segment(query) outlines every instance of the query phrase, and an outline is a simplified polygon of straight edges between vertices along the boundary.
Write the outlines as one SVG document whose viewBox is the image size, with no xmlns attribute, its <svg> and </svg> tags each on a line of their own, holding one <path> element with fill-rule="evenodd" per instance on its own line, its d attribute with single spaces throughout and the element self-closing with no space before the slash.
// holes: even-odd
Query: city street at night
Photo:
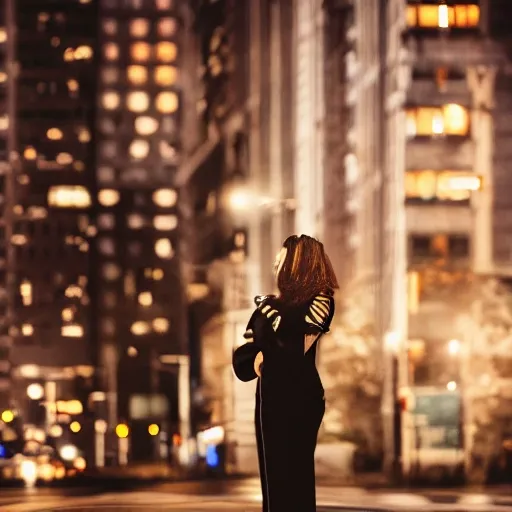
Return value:
<svg viewBox="0 0 512 512">
<path fill-rule="evenodd" d="M 62 489 L 5 489 L 0 491 L 0 510 L 8 512 L 45 512 L 60 510 L 88 511 L 92 509 L 125 512 L 147 510 L 193 511 L 198 512 L 214 510 L 257 512 L 261 510 L 261 497 L 258 479 L 244 479 L 244 480 L 184 482 L 178 483 L 163 483 L 132 490 L 110 490 L 99 487 L 89 487 Z M 486 493 L 478 493 L 474 491 L 448 490 L 367 490 L 355 487 L 336 487 L 318 486 L 318 512 L 360 510 L 369 511 L 428 511 L 432 512 L 451 511 L 472 511 L 477 512 L 512 511 L 512 500 L 508 489 Z"/>
</svg>

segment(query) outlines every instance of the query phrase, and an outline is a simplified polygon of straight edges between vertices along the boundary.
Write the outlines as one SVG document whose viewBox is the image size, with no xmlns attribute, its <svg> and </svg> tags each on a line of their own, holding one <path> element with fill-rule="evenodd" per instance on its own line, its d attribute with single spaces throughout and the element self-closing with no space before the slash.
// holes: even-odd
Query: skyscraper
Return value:
<svg viewBox="0 0 512 512">
<path fill-rule="evenodd" d="M 97 123 L 96 194 L 94 200 L 98 233 L 96 241 L 97 261 L 95 284 L 98 300 L 96 310 L 99 364 L 103 369 L 103 384 L 108 392 L 110 427 L 120 420 L 127 420 L 134 415 L 142 421 L 133 427 L 144 429 L 146 435 L 137 438 L 147 437 L 147 424 L 153 413 L 133 412 L 133 396 L 159 393 L 161 382 L 169 374 L 160 371 L 159 354 L 186 353 L 185 329 L 186 325 L 185 301 L 180 272 L 178 237 L 179 228 L 177 210 L 178 194 L 174 187 L 174 178 L 180 162 L 180 37 L 179 4 L 170 0 L 104 0 L 100 10 L 100 43 Z M 172 386 L 168 384 L 163 387 L 170 392 Z"/>
<path fill-rule="evenodd" d="M 5 102 L 10 116 L 5 122 L 4 130 L 8 133 L 11 169 L 4 179 L 5 202 L 11 206 L 2 213 L 10 238 L 4 242 L 13 249 L 12 257 L 7 259 L 6 273 L 13 279 L 14 289 L 6 289 L 12 314 L 7 323 L 12 349 L 8 357 L 12 366 L 11 399 L 24 415 L 27 410 L 26 385 L 36 382 L 46 387 L 46 400 L 86 397 L 87 382 L 92 376 L 89 323 L 90 299 L 88 287 L 89 260 L 89 239 L 94 233 L 90 217 L 94 154 L 91 143 L 93 126 L 95 83 L 94 51 L 96 10 L 91 2 L 49 2 L 43 5 L 21 0 L 7 5 L 7 33 L 9 37 L 3 44 L 9 46 L 9 85 Z"/>
</svg>

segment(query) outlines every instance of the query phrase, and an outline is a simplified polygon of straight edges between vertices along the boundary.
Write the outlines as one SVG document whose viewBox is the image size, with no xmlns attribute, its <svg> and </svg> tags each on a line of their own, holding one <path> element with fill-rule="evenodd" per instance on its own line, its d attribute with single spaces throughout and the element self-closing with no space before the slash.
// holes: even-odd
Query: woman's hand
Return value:
<svg viewBox="0 0 512 512">
<path fill-rule="evenodd" d="M 256 356 L 254 360 L 254 370 L 258 377 L 261 377 L 261 366 L 263 363 L 263 354 L 260 350 Z"/>
</svg>

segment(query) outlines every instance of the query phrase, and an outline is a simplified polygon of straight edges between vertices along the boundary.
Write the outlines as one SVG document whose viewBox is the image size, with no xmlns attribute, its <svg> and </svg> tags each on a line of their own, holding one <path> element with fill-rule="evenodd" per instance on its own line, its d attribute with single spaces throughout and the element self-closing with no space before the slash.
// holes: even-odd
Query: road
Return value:
<svg viewBox="0 0 512 512">
<path fill-rule="evenodd" d="M 261 498 L 258 481 L 254 479 L 198 482 L 164 483 L 131 490 L 112 489 L 96 487 L 86 487 L 62 489 L 0 489 L 0 511 L 11 512 L 48 512 L 53 511 L 94 512 L 138 512 L 171 510 L 175 512 L 199 512 L 218 511 L 259 512 L 261 508 Z M 496 494 L 481 494 L 452 491 L 424 491 L 420 492 L 392 491 L 370 491 L 358 488 L 342 487 L 319 487 L 317 499 L 319 507 L 317 512 L 353 511 L 357 510 L 367 512 L 377 511 L 480 512 L 512 512 L 512 500 L 510 493 Z"/>
</svg>

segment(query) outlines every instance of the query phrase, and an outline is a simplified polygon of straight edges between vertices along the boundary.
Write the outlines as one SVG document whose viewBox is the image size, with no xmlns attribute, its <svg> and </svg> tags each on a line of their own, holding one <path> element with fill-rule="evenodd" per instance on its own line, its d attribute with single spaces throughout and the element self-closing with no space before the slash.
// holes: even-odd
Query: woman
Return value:
<svg viewBox="0 0 512 512">
<path fill-rule="evenodd" d="M 333 294 L 338 285 L 333 269 L 321 243 L 306 235 L 288 237 L 276 259 L 275 270 L 279 295 L 259 296 L 254 299 L 257 307 L 250 320 L 244 337 L 249 340 L 233 353 L 233 367 L 238 378 L 245 382 L 258 378 L 255 420 L 264 512 L 314 512 L 316 508 L 314 456 L 318 432 L 325 410 L 324 390 L 315 364 L 317 344 L 321 336 L 328 331 L 334 312 Z"/>
</svg>

